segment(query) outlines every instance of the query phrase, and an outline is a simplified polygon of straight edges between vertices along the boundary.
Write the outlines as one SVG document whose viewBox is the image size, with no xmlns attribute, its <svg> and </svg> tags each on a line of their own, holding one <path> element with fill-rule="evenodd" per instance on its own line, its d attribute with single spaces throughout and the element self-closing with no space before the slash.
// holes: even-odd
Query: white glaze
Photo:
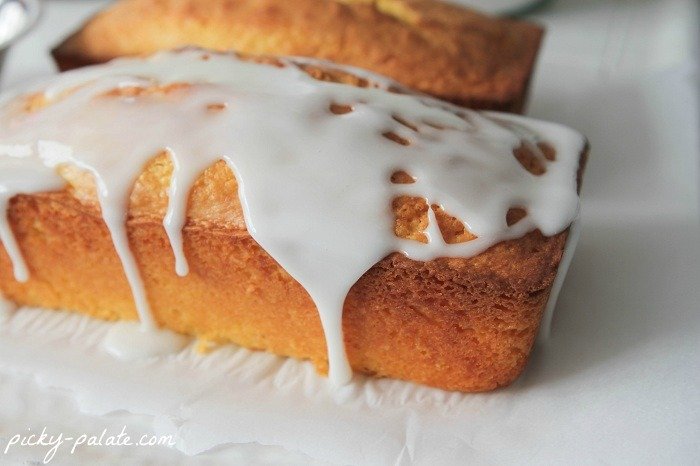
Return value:
<svg viewBox="0 0 700 466">
<path fill-rule="evenodd" d="M 165 355 L 180 351 L 192 340 L 185 336 L 166 329 L 146 329 L 137 322 L 122 321 L 114 324 L 107 333 L 103 345 L 107 352 L 122 360 L 129 361 Z"/>
<path fill-rule="evenodd" d="M 580 218 L 577 217 L 570 226 L 562 257 L 560 261 L 556 276 L 551 288 L 550 293 L 543 315 L 538 336 L 538 340 L 541 342 L 547 341 L 550 337 L 553 317 L 559 295 L 562 289 L 568 270 L 573 259 L 575 250 L 579 240 L 581 227 L 580 222 Z"/>
<path fill-rule="evenodd" d="M 537 228 L 549 236 L 566 229 L 577 214 L 576 171 L 584 140 L 578 133 L 557 125 L 501 114 L 482 114 L 458 108 L 433 99 L 317 81 L 288 61 L 284 68 L 241 61 L 229 55 L 211 54 L 203 61 L 201 51 L 159 54 L 149 59 L 127 59 L 58 76 L 45 93 L 50 98 L 81 85 L 77 91 L 30 115 L 0 109 L 0 160 L 19 160 L 21 165 L 6 172 L 19 183 L 11 193 L 52 189 L 61 180 L 53 174 L 42 184 L 21 185 L 25 177 L 15 175 L 38 164 L 46 168 L 69 163 L 91 172 L 96 179 L 102 212 L 129 281 L 144 329 L 154 328 L 143 284 L 128 244 L 125 226 L 128 197 L 136 177 L 155 154 L 166 148 L 175 166 L 164 224 L 175 254 L 177 274 L 188 273 L 180 232 L 186 220 L 187 191 L 202 170 L 222 158 L 236 174 L 247 228 L 252 237 L 308 291 L 319 311 L 328 347 L 331 380 L 339 384 L 351 378 L 342 338 L 342 306 L 348 290 L 367 269 L 393 251 L 401 251 L 418 261 L 447 256 L 470 257 L 498 242 L 517 237 Z M 449 246 L 442 239 L 431 212 L 428 244 L 400 239 L 393 234 L 392 198 L 403 194 L 423 197 L 461 219 L 478 239 Z M 524 170 L 511 153 L 524 139 L 533 143 L 543 138 L 556 149 L 557 160 L 552 163 L 539 154 L 548 171 L 537 177 Z M 189 82 L 195 85 L 174 98 L 121 98 L 100 96 L 106 91 L 120 86 L 161 84 Z M 418 179 L 413 185 L 391 185 L 390 173 L 402 169 Z M 512 207 L 524 207 L 529 215 L 511 227 L 506 224 L 506 212 Z M 328 110 L 332 103 L 353 105 L 353 112 L 337 116 Z M 381 136 L 389 130 L 412 142 L 407 147 Z M 418 126 L 418 133 L 395 121 L 394 114 Z M 207 112 L 208 104 L 226 104 L 224 111 Z M 3 157 L 9 151 L 23 151 L 24 157 Z M 380 87 L 386 87 L 386 78 L 377 77 Z"/>
<path fill-rule="evenodd" d="M 22 282 L 26 282 L 30 276 L 22 254 L 9 225 L 7 217 L 10 199 L 19 193 L 58 189 L 64 185 L 64 181 L 57 176 L 52 169 L 46 167 L 32 155 L 31 149 L 25 146 L 0 146 L 0 188 L 0 239 L 12 261 L 15 280 Z"/>
</svg>

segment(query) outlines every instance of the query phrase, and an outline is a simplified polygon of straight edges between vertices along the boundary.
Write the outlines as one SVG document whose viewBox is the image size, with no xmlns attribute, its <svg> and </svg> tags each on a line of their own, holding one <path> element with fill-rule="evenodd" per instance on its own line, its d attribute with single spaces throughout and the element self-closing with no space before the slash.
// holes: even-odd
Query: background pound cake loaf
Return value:
<svg viewBox="0 0 700 466">
<path fill-rule="evenodd" d="M 53 50 L 53 54 L 61 70 L 103 62 L 120 56 L 149 54 L 158 51 L 191 45 L 256 54 L 303 56 L 325 59 L 370 70 L 388 76 L 413 89 L 471 108 L 500 110 L 519 113 L 523 108 L 542 34 L 542 28 L 526 22 L 489 17 L 460 7 L 431 0 L 120 0 L 95 16 Z"/>
</svg>

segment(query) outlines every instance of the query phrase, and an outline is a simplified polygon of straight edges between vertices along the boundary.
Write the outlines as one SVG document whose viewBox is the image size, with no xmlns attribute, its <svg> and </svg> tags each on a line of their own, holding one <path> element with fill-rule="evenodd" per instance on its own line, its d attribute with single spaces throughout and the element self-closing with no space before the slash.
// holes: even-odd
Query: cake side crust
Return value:
<svg viewBox="0 0 700 466">
<path fill-rule="evenodd" d="M 346 300 L 343 322 L 349 360 L 356 371 L 418 382 L 449 390 L 482 391 L 508 384 L 517 377 L 525 365 L 562 252 L 567 232 L 546 239 L 536 231 L 519 240 L 502 243 L 473 259 L 442 259 L 421 263 L 394 253 L 370 269 L 352 288 Z M 294 280 L 242 230 L 190 224 L 184 229 L 185 245 L 191 269 L 189 276 L 179 278 L 174 271 L 174 258 L 161 224 L 151 219 L 134 218 L 129 221 L 130 242 L 139 264 L 156 320 L 166 328 L 219 343 L 233 343 L 286 356 L 311 360 L 322 374 L 327 370 L 325 342 L 315 306 L 303 288 Z M 6 296 L 19 304 L 72 310 L 106 320 L 136 319 L 136 313 L 126 279 L 106 228 L 100 217 L 91 213 L 69 193 L 61 192 L 17 197 L 11 202 L 10 220 L 31 271 L 31 279 L 26 283 L 15 282 L 7 253 L 0 247 L 0 287 Z M 531 249 L 540 248 L 540 289 L 529 289 L 514 275 L 510 281 L 497 280 L 479 264 L 487 261 L 497 268 L 510 268 L 519 258 L 532 257 Z"/>
</svg>

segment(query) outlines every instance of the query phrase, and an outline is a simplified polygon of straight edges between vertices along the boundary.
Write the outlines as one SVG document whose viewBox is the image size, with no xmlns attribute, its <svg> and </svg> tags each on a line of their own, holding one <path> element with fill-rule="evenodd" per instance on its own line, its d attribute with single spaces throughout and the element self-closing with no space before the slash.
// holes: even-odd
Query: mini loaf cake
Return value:
<svg viewBox="0 0 700 466">
<path fill-rule="evenodd" d="M 554 283 L 571 224 L 578 212 L 578 188 L 586 147 L 583 136 L 562 126 L 511 115 L 470 111 L 431 98 L 409 94 L 389 80 L 319 61 L 238 56 L 188 49 L 144 59 L 124 59 L 59 75 L 49 84 L 4 98 L 0 107 L 0 212 L 0 290 L 12 303 L 78 311 L 101 319 L 118 320 L 105 343 L 108 350 L 128 359 L 176 351 L 184 344 L 174 332 L 218 343 L 229 343 L 309 360 L 336 383 L 347 382 L 353 371 L 408 380 L 450 390 L 483 391 L 511 383 L 525 366 Z"/>
<path fill-rule="evenodd" d="M 431 0 L 120 0 L 99 13 L 54 49 L 53 54 L 61 70 L 104 62 L 124 55 L 140 55 L 191 45 L 256 54 L 314 57 L 363 68 L 385 75 L 411 88 L 471 108 L 500 110 L 519 113 L 523 108 L 542 33 L 542 28 L 526 22 L 494 18 L 456 6 Z"/>
</svg>

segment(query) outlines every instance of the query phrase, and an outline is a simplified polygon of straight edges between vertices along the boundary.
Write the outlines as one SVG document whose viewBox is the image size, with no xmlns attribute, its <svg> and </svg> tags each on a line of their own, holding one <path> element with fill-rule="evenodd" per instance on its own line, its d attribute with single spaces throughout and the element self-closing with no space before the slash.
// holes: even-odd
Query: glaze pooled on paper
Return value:
<svg viewBox="0 0 700 466">
<path fill-rule="evenodd" d="M 190 187 L 205 168 L 223 159 L 236 175 L 247 229 L 253 238 L 307 290 L 318 308 L 328 347 L 330 379 L 339 384 L 350 379 L 351 371 L 344 350 L 341 321 L 343 304 L 348 290 L 366 270 L 387 255 L 398 250 L 419 261 L 448 256 L 470 257 L 503 240 L 517 238 L 536 228 L 550 236 L 566 229 L 579 212 L 576 175 L 584 140 L 578 133 L 561 126 L 503 114 L 483 114 L 454 107 L 434 99 L 390 92 L 385 78 L 368 76 L 378 87 L 362 88 L 314 79 L 292 61 L 282 61 L 280 66 L 251 62 L 227 55 L 191 50 L 140 59 L 126 59 L 57 76 L 49 86 L 39 89 L 50 104 L 31 112 L 17 111 L 16 105 L 4 105 L 0 111 L 0 208 L 15 194 L 57 189 L 64 184 L 54 169 L 67 163 L 93 174 L 102 213 L 129 282 L 143 328 L 155 328 L 138 268 L 129 246 L 126 228 L 128 199 L 135 180 L 149 160 L 165 149 L 174 164 L 164 224 L 175 256 L 178 275 L 189 273 L 181 236 Z M 401 194 L 422 197 L 460 219 L 477 238 L 462 244 L 445 244 L 431 210 L 427 244 L 395 237 L 390 202 Z M 27 271 L 4 214 L 0 218 L 1 238 L 13 261 L 16 279 L 27 280 Z M 110 94 L 113 89 L 177 85 L 187 83 L 169 96 Z M 545 172 L 534 176 L 514 156 L 514 150 L 526 142 Z M 391 184 L 391 174 L 401 169 L 416 179 L 410 184 Z M 506 223 L 508 209 L 523 208 L 528 215 L 511 226 Z M 545 140 L 557 154 L 552 161 L 536 145 Z M 346 113 L 332 112 L 332 105 L 350 106 Z"/>
</svg>

